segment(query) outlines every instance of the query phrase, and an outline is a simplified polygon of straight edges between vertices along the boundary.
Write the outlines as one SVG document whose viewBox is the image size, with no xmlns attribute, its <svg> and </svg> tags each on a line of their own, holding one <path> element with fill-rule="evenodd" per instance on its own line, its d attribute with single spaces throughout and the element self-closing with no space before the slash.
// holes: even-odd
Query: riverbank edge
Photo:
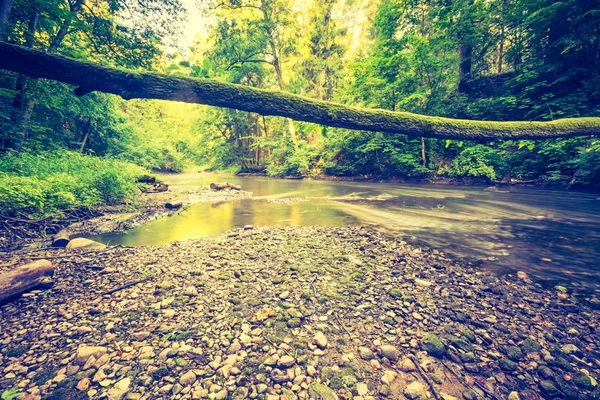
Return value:
<svg viewBox="0 0 600 400">
<path fill-rule="evenodd" d="M 152 192 L 142 193 L 133 201 L 129 204 L 110 205 L 100 205 L 90 208 L 74 222 L 67 218 L 58 217 L 52 220 L 52 225 L 56 232 L 48 235 L 42 227 L 39 236 L 26 238 L 0 245 L 0 254 L 21 251 L 39 250 L 51 246 L 54 233 L 63 232 L 73 238 L 108 233 L 119 233 L 136 227 L 157 219 L 167 217 L 184 212 L 190 206 L 195 203 L 206 202 L 220 202 L 251 198 L 253 193 L 241 190 L 222 190 L 216 191 L 209 188 L 186 188 L 176 185 L 169 185 L 168 190 L 163 192 Z M 180 206 L 173 208 L 166 208 L 167 203 L 176 204 L 180 203 Z M 56 229 L 57 225 L 61 229 Z"/>
<path fill-rule="evenodd" d="M 457 178 L 442 177 L 434 178 L 407 178 L 395 177 L 385 178 L 377 176 L 346 176 L 324 175 L 306 176 L 302 175 L 286 176 L 270 176 L 265 173 L 237 173 L 236 176 L 243 177 L 262 177 L 274 179 L 291 180 L 310 180 L 340 182 L 358 182 L 381 183 L 416 184 L 422 184 L 429 185 L 484 188 L 496 188 L 500 190 L 510 190 L 511 187 L 519 187 L 561 191 L 578 192 L 596 194 L 600 194 L 600 186 L 575 186 L 570 188 L 564 184 L 554 184 L 536 181 L 532 183 L 528 181 L 517 181 L 509 183 L 501 182 L 495 182 L 482 178 L 469 178 L 471 177 Z M 223 173 L 216 170 L 215 173 Z"/>
</svg>

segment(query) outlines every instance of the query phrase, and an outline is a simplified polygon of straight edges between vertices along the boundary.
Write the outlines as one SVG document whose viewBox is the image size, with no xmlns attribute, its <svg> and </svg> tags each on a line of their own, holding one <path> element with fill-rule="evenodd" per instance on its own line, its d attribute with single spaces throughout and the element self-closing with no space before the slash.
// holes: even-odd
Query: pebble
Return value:
<svg viewBox="0 0 600 400">
<path fill-rule="evenodd" d="M 416 253 L 409 245 L 367 228 L 256 228 L 249 234 L 239 234 L 234 240 L 223 235 L 164 246 L 108 249 L 97 259 L 108 266 L 103 271 L 87 270 L 84 284 L 77 263 L 90 263 L 91 255 L 56 260 L 62 272 L 57 277 L 56 287 L 73 289 L 53 292 L 52 296 L 23 299 L 0 308 L 3 324 L 0 334 L 0 385 L 9 379 L 25 393 L 46 399 L 60 386 L 73 381 L 73 390 L 86 397 L 135 400 L 139 399 L 268 398 L 283 400 L 342 397 L 360 400 L 390 399 L 411 396 L 426 400 L 426 384 L 412 391 L 420 378 L 415 363 L 407 355 L 411 353 L 437 387 L 444 400 L 454 400 L 459 392 L 468 400 L 471 390 L 447 376 L 438 356 L 451 368 L 461 369 L 467 381 L 478 380 L 503 396 L 518 386 L 520 391 L 507 395 L 512 400 L 557 396 L 564 390 L 578 392 L 581 398 L 591 397 L 598 378 L 598 312 L 576 302 L 576 295 L 566 302 L 556 298 L 556 289 L 549 291 L 508 276 L 499 277 L 487 270 L 473 270 L 441 253 L 424 249 Z M 101 293 L 149 271 L 160 277 L 108 296 L 90 297 L 91 288 Z M 294 251 L 281 254 L 281 248 L 294 245 Z M 46 380 L 44 372 L 52 365 L 52 372 Z M 294 329 L 286 325 L 297 318 Z M 89 313 L 92 307 L 102 313 Z"/>
<path fill-rule="evenodd" d="M 192 371 L 190 370 L 180 376 L 179 381 L 179 383 L 183 386 L 188 386 L 193 384 L 196 380 L 196 374 Z"/>
<path fill-rule="evenodd" d="M 418 400 L 425 399 L 425 393 L 423 384 L 417 381 L 413 381 L 415 382 L 410 383 L 405 389 L 403 393 L 409 400 Z"/>
<path fill-rule="evenodd" d="M 278 366 L 288 368 L 294 365 L 296 361 L 295 360 L 293 357 L 287 355 L 283 355 L 277 362 L 277 364 Z"/>
<path fill-rule="evenodd" d="M 327 346 L 327 339 L 323 333 L 319 331 L 314 335 L 313 342 L 313 343 L 319 347 L 321 349 L 325 349 Z"/>
<path fill-rule="evenodd" d="M 400 355 L 400 351 L 394 346 L 390 345 L 383 345 L 379 347 L 379 353 L 381 356 L 386 358 L 393 362 L 397 361 L 398 360 Z"/>
<path fill-rule="evenodd" d="M 386 370 L 383 375 L 381 379 L 382 382 L 386 384 L 391 384 L 396 378 L 398 374 L 396 371 L 388 370 Z"/>
<path fill-rule="evenodd" d="M 106 353 L 107 353 L 108 349 L 102 346 L 93 346 L 81 345 L 77 350 L 75 356 L 74 363 L 78 365 L 85 365 L 89 358 L 93 356 L 97 359 Z"/>
</svg>

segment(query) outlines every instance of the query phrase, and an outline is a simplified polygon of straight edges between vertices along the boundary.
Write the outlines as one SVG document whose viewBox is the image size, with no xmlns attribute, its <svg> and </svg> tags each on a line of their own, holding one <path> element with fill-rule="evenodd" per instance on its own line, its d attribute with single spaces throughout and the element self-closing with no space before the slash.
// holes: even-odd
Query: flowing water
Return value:
<svg viewBox="0 0 600 400">
<path fill-rule="evenodd" d="M 160 177 L 172 185 L 189 185 L 205 187 L 212 181 L 227 181 L 241 185 L 243 189 L 255 193 L 252 199 L 213 203 L 196 203 L 180 214 L 150 222 L 126 232 L 96 236 L 95 240 L 125 245 L 155 245 L 205 236 L 210 236 L 247 225 L 262 226 L 325 226 L 370 225 L 392 233 L 408 241 L 433 247 L 460 256 L 478 260 L 482 266 L 505 274 L 523 270 L 540 282 L 551 285 L 558 284 L 575 287 L 585 292 L 600 293 L 600 200 L 593 194 L 519 188 L 511 188 L 509 192 L 487 192 L 480 188 L 453 187 L 434 185 L 410 185 L 391 183 L 369 183 L 271 179 L 264 177 L 227 177 L 204 174 L 179 174 Z"/>
</svg>

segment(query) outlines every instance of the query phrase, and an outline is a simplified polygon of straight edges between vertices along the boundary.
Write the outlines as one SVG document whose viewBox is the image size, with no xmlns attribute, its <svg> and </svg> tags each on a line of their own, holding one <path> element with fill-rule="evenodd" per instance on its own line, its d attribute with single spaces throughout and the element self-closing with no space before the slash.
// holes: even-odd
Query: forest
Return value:
<svg viewBox="0 0 600 400">
<path fill-rule="evenodd" d="M 5 400 L 246 400 L 600 400 L 600 138 L 600 3 L 596 0 L 0 0 L 0 399 Z"/>
<path fill-rule="evenodd" d="M 593 1 L 410 1 L 406 0 L 297 2 L 284 0 L 192 2 L 166 1 L 2 1 L 2 37 L 11 43 L 112 67 L 213 79 L 259 88 L 272 89 L 343 104 L 453 118 L 502 121 L 542 121 L 599 115 L 600 102 L 600 48 L 598 7 Z M 481 184 L 510 179 L 563 188 L 596 188 L 600 178 L 600 141 L 594 136 L 540 140 L 455 140 L 342 129 L 230 109 L 143 99 L 126 101 L 116 96 L 96 92 L 77 98 L 69 85 L 4 71 L 0 76 L 0 172 L 0 204 L 9 211 L 48 213 L 66 206 L 83 205 L 120 196 L 133 189 L 131 170 L 177 171 L 195 169 L 267 174 L 271 176 L 342 177 L 420 181 L 449 181 L 467 184 Z M 190 12 L 201 23 L 187 47 L 179 43 Z M 77 165 L 97 164 L 96 177 L 64 179 L 84 173 Z M 95 189 L 83 197 L 76 186 Z M 48 192 L 60 193 L 45 199 Z"/>
</svg>

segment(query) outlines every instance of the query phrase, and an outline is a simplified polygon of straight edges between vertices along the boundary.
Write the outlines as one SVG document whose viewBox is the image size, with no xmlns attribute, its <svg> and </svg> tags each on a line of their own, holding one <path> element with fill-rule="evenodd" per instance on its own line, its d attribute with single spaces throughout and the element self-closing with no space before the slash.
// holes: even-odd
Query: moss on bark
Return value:
<svg viewBox="0 0 600 400">
<path fill-rule="evenodd" d="M 464 140 L 487 139 L 543 139 L 561 137 L 592 135 L 600 133 L 600 117 L 561 119 L 548 122 L 521 121 L 517 122 L 475 121 L 427 116 L 405 112 L 395 112 L 377 109 L 367 109 L 306 98 L 298 95 L 279 91 L 261 89 L 214 80 L 172 76 L 163 74 L 112 68 L 26 48 L 0 41 L 0 68 L 15 71 L 33 78 L 52 79 L 77 86 L 75 93 L 80 96 L 95 91 L 116 94 L 126 99 L 139 98 L 149 98 L 178 101 L 231 108 L 260 114 L 286 117 L 291 119 L 347 129 L 400 133 L 413 137 L 428 137 Z"/>
</svg>

